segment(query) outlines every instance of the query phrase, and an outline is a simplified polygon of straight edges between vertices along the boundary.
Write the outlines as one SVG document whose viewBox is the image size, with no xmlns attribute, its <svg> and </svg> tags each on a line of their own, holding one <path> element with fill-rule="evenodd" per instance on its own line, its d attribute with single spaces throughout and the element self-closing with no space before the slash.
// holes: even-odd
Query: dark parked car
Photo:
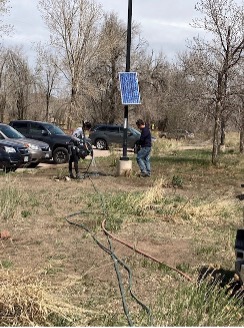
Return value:
<svg viewBox="0 0 244 328">
<path fill-rule="evenodd" d="M 71 140 L 72 140 L 72 136 L 66 134 L 61 128 L 54 124 L 46 122 L 27 120 L 17 120 L 9 122 L 9 124 L 25 136 L 25 137 L 42 141 L 47 143 L 50 147 L 52 152 L 52 156 L 54 163 L 59 164 L 66 163 L 69 159 L 68 146 Z"/>
<path fill-rule="evenodd" d="M 32 139 L 25 138 L 23 135 L 12 127 L 6 124 L 0 123 L 0 140 L 9 139 L 11 139 L 28 147 L 31 154 L 31 162 L 28 167 L 36 167 L 39 163 L 52 157 L 51 150 L 48 144 L 44 142 Z"/>
<path fill-rule="evenodd" d="M 0 168 L 4 170 L 5 172 L 14 171 L 18 168 L 27 165 L 31 162 L 31 155 L 29 151 L 29 148 L 20 143 L 14 142 L 16 141 L 6 140 L 0 140 Z"/>
<path fill-rule="evenodd" d="M 91 139 L 92 145 L 93 145 L 98 149 L 102 150 L 104 149 L 108 149 L 111 144 L 116 144 L 122 147 L 123 143 L 123 137 L 124 129 L 122 125 L 100 124 L 92 128 L 90 132 L 89 137 Z M 137 130 L 131 127 L 128 127 L 127 136 L 127 144 L 128 148 L 134 148 L 136 143 L 140 138 L 141 133 Z"/>
<path fill-rule="evenodd" d="M 159 137 L 162 138 L 174 139 L 178 140 L 183 139 L 193 139 L 195 137 L 194 134 L 195 133 L 190 132 L 187 130 L 181 129 L 177 129 L 177 130 L 165 132 L 159 132 Z"/>
</svg>

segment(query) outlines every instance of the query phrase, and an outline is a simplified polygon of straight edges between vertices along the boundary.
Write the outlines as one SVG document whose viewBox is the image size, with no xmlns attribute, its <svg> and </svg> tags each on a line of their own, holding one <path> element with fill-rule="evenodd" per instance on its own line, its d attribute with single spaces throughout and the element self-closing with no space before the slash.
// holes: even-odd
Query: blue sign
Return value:
<svg viewBox="0 0 244 328">
<path fill-rule="evenodd" d="M 140 97 L 138 81 L 137 74 L 136 72 L 120 72 L 119 75 L 120 85 L 122 104 L 125 105 L 134 105 L 141 104 Z"/>
</svg>

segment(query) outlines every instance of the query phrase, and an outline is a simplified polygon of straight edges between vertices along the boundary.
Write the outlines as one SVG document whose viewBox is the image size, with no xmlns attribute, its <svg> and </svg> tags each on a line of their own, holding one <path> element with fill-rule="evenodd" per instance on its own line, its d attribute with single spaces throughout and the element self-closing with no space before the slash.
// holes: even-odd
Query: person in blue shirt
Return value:
<svg viewBox="0 0 244 328">
<path fill-rule="evenodd" d="M 142 119 L 138 119 L 136 122 L 137 127 L 141 130 L 141 135 L 139 140 L 138 143 L 140 145 L 140 149 L 137 153 L 137 155 L 136 159 L 139 167 L 141 171 L 140 176 L 145 177 L 150 177 L 151 173 L 151 169 L 150 158 L 152 143 L 151 133 L 149 128 Z"/>
</svg>

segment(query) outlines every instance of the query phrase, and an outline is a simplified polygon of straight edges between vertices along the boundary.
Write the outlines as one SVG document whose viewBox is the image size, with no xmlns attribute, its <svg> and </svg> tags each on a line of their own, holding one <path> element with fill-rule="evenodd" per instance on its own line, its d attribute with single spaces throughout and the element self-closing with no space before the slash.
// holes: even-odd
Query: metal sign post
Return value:
<svg viewBox="0 0 244 328">
<path fill-rule="evenodd" d="M 132 20 L 132 0 L 128 0 L 128 15 L 127 34 L 127 43 L 126 62 L 126 72 L 130 72 L 130 66 L 131 46 L 131 40 Z M 128 156 L 127 155 L 127 140 L 128 120 L 128 105 L 125 105 L 124 110 L 124 125 L 123 144 L 123 155 L 121 158 L 121 160 L 129 160 Z"/>
</svg>

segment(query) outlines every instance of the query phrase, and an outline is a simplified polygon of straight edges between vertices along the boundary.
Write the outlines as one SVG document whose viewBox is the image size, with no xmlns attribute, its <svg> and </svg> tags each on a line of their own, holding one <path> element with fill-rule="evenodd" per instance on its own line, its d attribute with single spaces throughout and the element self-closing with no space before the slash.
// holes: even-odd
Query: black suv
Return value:
<svg viewBox="0 0 244 328">
<path fill-rule="evenodd" d="M 21 133 L 28 138 L 39 140 L 46 142 L 50 146 L 54 163 L 59 164 L 65 163 L 69 161 L 68 145 L 72 138 L 70 135 L 65 134 L 65 132 L 60 128 L 52 123 L 36 121 L 26 120 L 17 120 L 9 122 L 9 124 Z"/>
<path fill-rule="evenodd" d="M 92 141 L 92 145 L 95 145 L 97 149 L 108 149 L 111 144 L 118 144 L 121 148 L 123 144 L 123 137 L 124 129 L 122 125 L 103 124 L 99 124 L 94 127 L 90 132 L 89 137 Z M 140 138 L 141 133 L 137 130 L 131 127 L 128 127 L 127 132 L 127 144 L 128 148 L 134 148 L 136 143 Z"/>
</svg>

